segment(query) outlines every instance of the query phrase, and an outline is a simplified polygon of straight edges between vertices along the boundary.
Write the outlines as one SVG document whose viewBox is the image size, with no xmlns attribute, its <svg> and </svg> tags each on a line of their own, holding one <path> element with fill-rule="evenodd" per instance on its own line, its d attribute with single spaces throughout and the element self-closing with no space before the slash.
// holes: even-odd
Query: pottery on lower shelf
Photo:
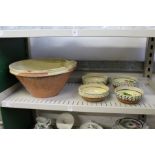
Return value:
<svg viewBox="0 0 155 155">
<path fill-rule="evenodd" d="M 109 94 L 109 87 L 105 86 L 107 85 L 101 84 L 83 84 L 85 85 L 81 85 L 78 90 L 79 91 L 79 95 L 85 100 L 89 102 L 99 102 L 104 100 Z"/>
<path fill-rule="evenodd" d="M 1 129 L 5 128 L 3 127 L 3 123 L 4 122 L 0 121 L 0 129 Z"/>
<path fill-rule="evenodd" d="M 117 87 L 115 90 L 115 93 L 118 100 L 123 103 L 128 104 L 134 104 L 139 103 L 142 98 L 144 94 L 143 90 L 139 89 L 141 88 L 134 87 L 124 86 L 119 86 L 121 87 Z"/>
<path fill-rule="evenodd" d="M 112 128 L 115 129 L 148 129 L 149 127 L 147 124 L 140 120 L 131 118 L 123 118 L 118 120 L 117 120 Z"/>
<path fill-rule="evenodd" d="M 127 85 L 128 86 L 136 86 L 137 84 L 137 78 L 130 76 L 120 75 L 122 76 L 117 76 L 112 78 L 112 83 L 114 87 L 115 88 L 121 86 Z"/>
<path fill-rule="evenodd" d="M 16 76 L 17 78 L 23 85 L 30 94 L 35 97 L 43 98 L 56 96 L 63 88 L 68 79 L 75 68 L 77 63 L 75 61 L 63 59 L 27 59 L 29 60 L 24 60 L 16 62 L 13 63 L 9 65 L 10 71 L 10 73 Z"/>
<path fill-rule="evenodd" d="M 56 125 L 58 129 L 71 129 L 73 127 L 74 123 L 74 117 L 69 113 L 64 113 L 60 114 L 56 120 Z"/>
<path fill-rule="evenodd" d="M 85 123 L 80 126 L 80 129 L 103 129 L 102 126 L 101 126 L 98 124 L 92 121 L 89 121 Z"/>
<path fill-rule="evenodd" d="M 35 129 L 51 129 L 52 128 L 51 125 L 51 120 L 47 118 L 43 117 L 37 117 L 36 120 Z"/>
<path fill-rule="evenodd" d="M 95 83 L 102 84 L 107 84 L 108 82 L 108 76 L 104 75 L 106 74 L 93 72 L 92 73 L 88 73 L 83 76 L 82 77 L 83 84 L 91 84 Z"/>
</svg>

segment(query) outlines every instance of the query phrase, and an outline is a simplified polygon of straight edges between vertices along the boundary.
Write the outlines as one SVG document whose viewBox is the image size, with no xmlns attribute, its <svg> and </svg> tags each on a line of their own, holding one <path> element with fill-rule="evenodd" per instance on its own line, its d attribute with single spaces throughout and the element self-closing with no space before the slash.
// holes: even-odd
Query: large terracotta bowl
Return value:
<svg viewBox="0 0 155 155">
<path fill-rule="evenodd" d="M 30 60 L 25 60 L 16 62 L 12 64 L 9 66 L 10 70 L 10 73 L 14 74 L 17 78 L 31 95 L 35 97 L 43 98 L 52 97 L 58 95 L 59 93 L 63 88 L 65 84 L 69 78 L 76 66 L 76 62 L 74 61 L 62 59 L 28 59 Z"/>
</svg>

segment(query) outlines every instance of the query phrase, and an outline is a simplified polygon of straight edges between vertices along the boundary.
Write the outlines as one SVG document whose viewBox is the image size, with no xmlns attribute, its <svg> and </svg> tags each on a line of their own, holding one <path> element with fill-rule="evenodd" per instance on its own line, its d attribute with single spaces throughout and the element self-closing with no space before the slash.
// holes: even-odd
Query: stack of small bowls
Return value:
<svg viewBox="0 0 155 155">
<path fill-rule="evenodd" d="M 137 78 L 131 76 L 127 76 L 121 75 L 123 76 L 119 76 L 112 78 L 112 82 L 113 86 L 115 89 L 114 91 L 119 102 L 120 101 L 121 103 L 130 104 L 136 104 L 140 102 L 144 94 L 143 90 L 141 90 L 141 89 L 137 87 L 137 80 L 138 82 Z"/>
<path fill-rule="evenodd" d="M 108 83 L 108 77 L 102 73 L 88 73 L 83 76 L 82 75 L 83 86 L 82 84 L 79 88 L 79 95 L 85 100 L 89 102 L 100 102 L 104 100 L 109 94 L 109 87 L 105 85 Z"/>
</svg>

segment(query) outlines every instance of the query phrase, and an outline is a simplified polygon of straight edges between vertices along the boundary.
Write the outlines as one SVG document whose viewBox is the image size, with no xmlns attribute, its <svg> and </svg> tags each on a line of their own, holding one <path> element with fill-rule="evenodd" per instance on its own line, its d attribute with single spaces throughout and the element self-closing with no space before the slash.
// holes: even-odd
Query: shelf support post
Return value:
<svg viewBox="0 0 155 155">
<path fill-rule="evenodd" d="M 155 38 L 154 37 L 150 37 L 148 38 L 147 39 L 146 50 L 145 55 L 144 70 L 144 77 L 151 78 L 152 77 L 153 69 L 154 58 L 155 44 Z"/>
</svg>

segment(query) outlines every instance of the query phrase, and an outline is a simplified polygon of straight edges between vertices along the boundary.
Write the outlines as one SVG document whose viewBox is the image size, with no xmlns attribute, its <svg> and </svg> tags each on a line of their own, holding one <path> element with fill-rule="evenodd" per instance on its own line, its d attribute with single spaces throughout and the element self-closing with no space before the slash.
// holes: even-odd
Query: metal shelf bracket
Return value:
<svg viewBox="0 0 155 155">
<path fill-rule="evenodd" d="M 145 56 L 144 71 L 144 77 L 152 78 L 150 77 L 152 77 L 153 69 L 154 58 L 155 44 L 155 38 L 153 37 L 149 37 L 147 40 L 147 42 Z"/>
</svg>

